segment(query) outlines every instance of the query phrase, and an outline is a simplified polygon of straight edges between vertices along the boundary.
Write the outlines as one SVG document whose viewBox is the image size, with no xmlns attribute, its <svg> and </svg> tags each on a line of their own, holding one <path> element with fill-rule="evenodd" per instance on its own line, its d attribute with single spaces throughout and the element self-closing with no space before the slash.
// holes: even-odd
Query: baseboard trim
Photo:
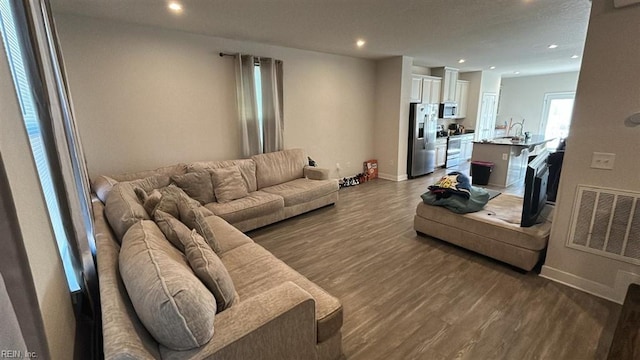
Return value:
<svg viewBox="0 0 640 360">
<path fill-rule="evenodd" d="M 407 174 L 399 175 L 398 176 L 384 173 L 380 173 L 379 172 L 378 177 L 385 180 L 396 181 L 396 182 L 403 181 L 407 180 L 408 178 Z"/>
<path fill-rule="evenodd" d="M 558 269 L 545 265 L 543 265 L 540 276 L 544 278 L 579 290 L 604 299 L 620 304 L 623 304 L 625 293 L 619 294 L 616 288 L 609 287 L 600 283 L 592 281 Z"/>
</svg>

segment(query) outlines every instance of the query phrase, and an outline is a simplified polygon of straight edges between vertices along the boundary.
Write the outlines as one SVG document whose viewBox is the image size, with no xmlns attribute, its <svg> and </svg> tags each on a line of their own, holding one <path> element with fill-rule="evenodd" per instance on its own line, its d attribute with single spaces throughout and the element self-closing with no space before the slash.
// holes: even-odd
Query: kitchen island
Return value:
<svg viewBox="0 0 640 360">
<path fill-rule="evenodd" d="M 487 141 L 475 141 L 473 149 L 472 161 L 480 161 L 491 162 L 495 164 L 489 180 L 489 185 L 503 187 L 507 187 L 517 183 L 523 181 L 525 174 L 529 156 L 545 150 L 544 145 L 548 142 L 553 140 L 553 138 L 545 139 L 544 135 L 534 135 L 526 140 L 513 140 L 511 137 L 499 138 Z"/>
</svg>

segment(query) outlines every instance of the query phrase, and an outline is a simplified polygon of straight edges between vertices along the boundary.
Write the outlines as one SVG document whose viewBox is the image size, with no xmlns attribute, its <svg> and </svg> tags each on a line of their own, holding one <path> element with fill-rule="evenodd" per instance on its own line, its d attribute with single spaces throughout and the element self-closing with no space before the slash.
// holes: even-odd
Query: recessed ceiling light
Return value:
<svg viewBox="0 0 640 360">
<path fill-rule="evenodd" d="M 576 59 L 580 57 L 578 55 L 574 55 L 570 57 L 573 59 Z"/>
<path fill-rule="evenodd" d="M 547 47 L 550 49 L 554 49 L 558 47 L 558 45 L 556 44 L 552 44 Z"/>
<path fill-rule="evenodd" d="M 494 66 L 490 66 L 491 71 L 492 70 L 496 69 L 496 67 Z"/>
<path fill-rule="evenodd" d="M 464 59 L 460 59 L 459 58 L 458 63 L 462 64 L 463 62 L 464 64 L 466 60 Z"/>
<path fill-rule="evenodd" d="M 178 13 L 182 11 L 183 10 L 183 6 L 180 3 L 176 2 L 171 2 L 168 4 L 168 8 L 172 11 Z"/>
<path fill-rule="evenodd" d="M 366 43 L 366 41 L 365 40 L 359 39 L 356 43 L 357 47 L 363 47 Z"/>
<path fill-rule="evenodd" d="M 516 75 L 521 73 L 519 71 L 515 71 L 514 74 L 516 74 Z"/>
</svg>

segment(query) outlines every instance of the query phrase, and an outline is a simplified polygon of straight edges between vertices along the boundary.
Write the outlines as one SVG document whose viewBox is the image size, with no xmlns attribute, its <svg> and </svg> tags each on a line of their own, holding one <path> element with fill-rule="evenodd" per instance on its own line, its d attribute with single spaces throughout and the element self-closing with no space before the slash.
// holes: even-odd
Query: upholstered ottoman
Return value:
<svg viewBox="0 0 640 360">
<path fill-rule="evenodd" d="M 414 221 L 414 228 L 417 232 L 437 238 L 529 271 L 534 267 L 541 257 L 542 251 L 546 248 L 550 232 L 553 207 L 547 204 L 538 218 L 539 223 L 531 227 L 524 228 L 520 227 L 520 223 L 523 199 L 514 195 L 502 194 L 489 201 L 482 211 L 465 214 L 457 214 L 443 207 L 427 205 L 422 202 L 418 204 Z"/>
</svg>

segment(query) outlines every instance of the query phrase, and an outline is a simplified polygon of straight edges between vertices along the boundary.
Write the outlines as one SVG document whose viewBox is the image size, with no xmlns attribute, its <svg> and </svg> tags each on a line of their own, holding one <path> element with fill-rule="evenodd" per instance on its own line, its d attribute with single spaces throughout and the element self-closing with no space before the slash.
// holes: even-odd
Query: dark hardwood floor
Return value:
<svg viewBox="0 0 640 360">
<path fill-rule="evenodd" d="M 446 171 L 440 170 L 434 174 L 403 182 L 376 180 L 341 190 L 339 203 L 248 233 L 252 238 L 282 260 L 341 300 L 344 307 L 343 349 L 347 359 L 602 359 L 606 357 L 620 312 L 619 305 L 542 278 L 534 272 L 525 274 L 507 265 L 429 237 L 418 236 L 413 229 L 413 218 L 420 194 Z M 517 187 L 504 190 L 518 195 L 523 190 Z"/>
</svg>

